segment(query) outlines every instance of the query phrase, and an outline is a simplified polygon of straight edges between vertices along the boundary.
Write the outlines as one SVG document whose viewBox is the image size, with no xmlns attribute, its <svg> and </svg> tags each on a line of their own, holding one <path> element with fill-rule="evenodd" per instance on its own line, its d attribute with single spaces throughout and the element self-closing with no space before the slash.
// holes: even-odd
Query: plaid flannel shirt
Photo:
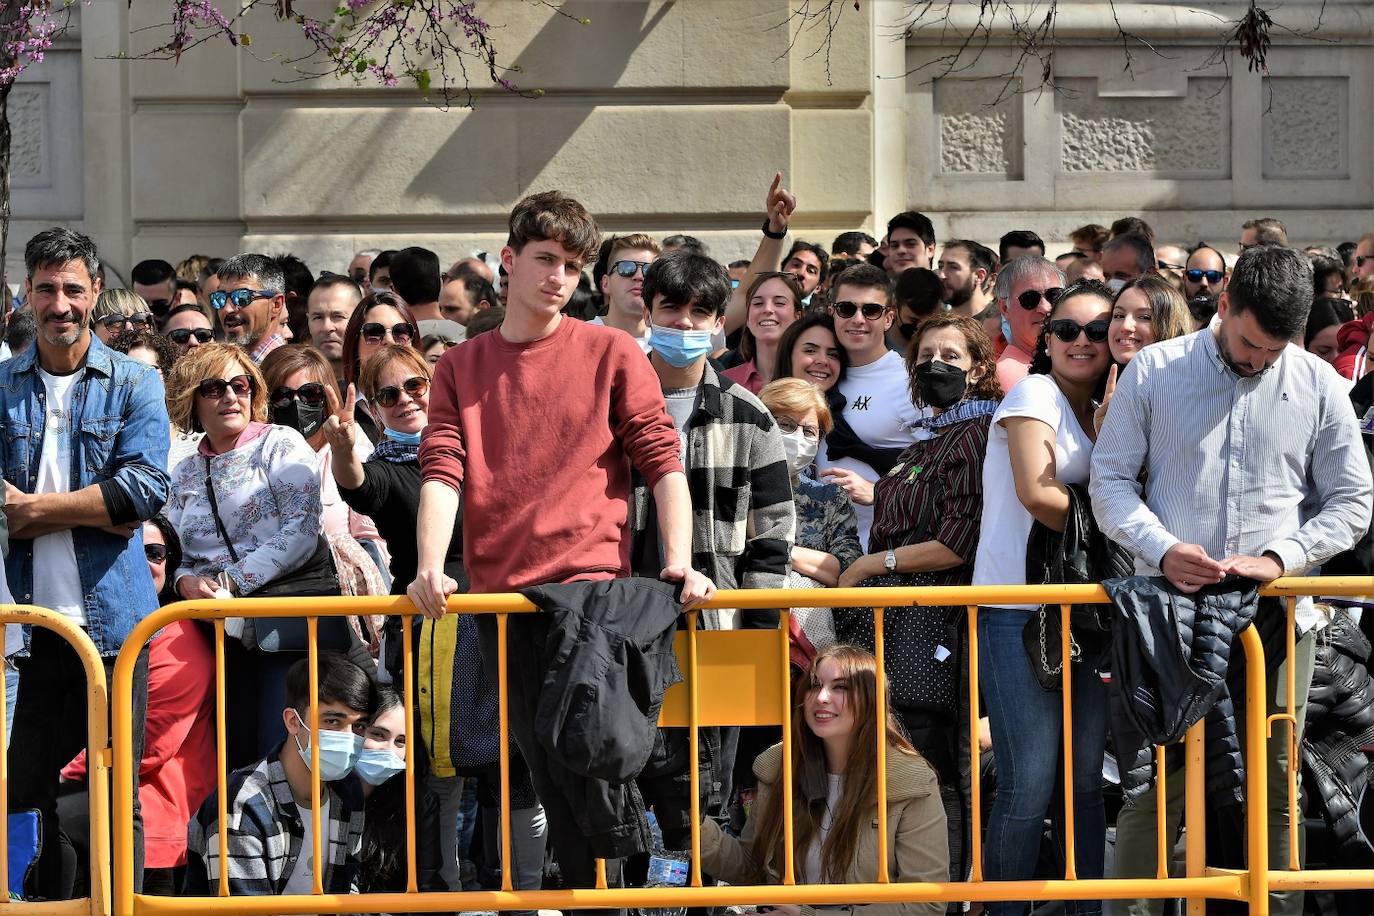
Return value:
<svg viewBox="0 0 1374 916">
<path fill-rule="evenodd" d="M 297 807 L 278 756 L 280 745 L 263 760 L 230 774 L 228 780 L 230 833 L 228 839 L 229 894 L 237 896 L 279 896 L 300 855 L 312 853 L 303 849 L 304 829 L 301 818 L 309 813 Z M 363 825 L 363 801 L 355 780 L 323 784 L 322 793 L 327 793 L 329 822 L 326 827 L 325 862 L 322 884 L 325 893 L 348 894 L 356 877 Z M 209 897 L 217 893 L 220 872 L 217 796 L 213 791 L 188 826 L 188 852 L 184 894 Z"/>
<path fill-rule="evenodd" d="M 789 472 L 780 432 L 772 416 L 752 392 L 720 375 L 711 363 L 707 362 L 691 416 L 686 427 L 685 466 L 692 506 L 692 562 L 695 569 L 710 578 L 719 589 L 784 587 L 797 526 Z M 636 472 L 631 507 L 632 536 L 638 538 L 656 523 L 648 486 Z M 719 616 L 710 610 L 702 615 L 705 627 L 719 628 Z M 639 574 L 656 575 L 658 570 L 641 569 Z"/>
</svg>

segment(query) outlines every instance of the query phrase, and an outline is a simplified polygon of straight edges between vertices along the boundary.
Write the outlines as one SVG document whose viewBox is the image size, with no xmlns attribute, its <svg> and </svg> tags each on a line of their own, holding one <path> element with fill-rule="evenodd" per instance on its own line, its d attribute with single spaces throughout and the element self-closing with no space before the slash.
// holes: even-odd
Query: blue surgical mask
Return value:
<svg viewBox="0 0 1374 916">
<path fill-rule="evenodd" d="M 348 732 L 321 729 L 319 736 L 320 779 L 325 782 L 337 781 L 346 777 L 354 768 L 361 752 L 363 740 L 361 736 Z M 298 714 L 301 724 L 301 731 L 295 737 L 296 747 L 307 767 L 311 764 L 310 744 L 301 745 L 301 733 L 310 736 L 310 731 L 305 722 L 305 717 Z"/>
<path fill-rule="evenodd" d="M 651 324 L 649 342 L 651 349 L 670 365 L 677 368 L 685 368 L 713 351 L 712 334 L 710 330 L 683 330 Z"/>
<path fill-rule="evenodd" d="M 1000 325 L 1002 337 L 1005 342 L 1009 344 L 1012 342 L 1012 336 L 1011 327 L 1007 317 L 1004 313 L 1000 318 Z"/>
<path fill-rule="evenodd" d="M 361 752 L 354 769 L 358 776 L 365 782 L 373 786 L 379 786 L 405 770 L 405 761 L 386 749 L 374 749 L 364 748 Z"/>
<path fill-rule="evenodd" d="M 421 432 L 407 433 L 397 431 L 387 427 L 383 427 L 385 436 L 393 440 L 403 444 L 414 445 L 419 445 L 421 440 Z"/>
</svg>

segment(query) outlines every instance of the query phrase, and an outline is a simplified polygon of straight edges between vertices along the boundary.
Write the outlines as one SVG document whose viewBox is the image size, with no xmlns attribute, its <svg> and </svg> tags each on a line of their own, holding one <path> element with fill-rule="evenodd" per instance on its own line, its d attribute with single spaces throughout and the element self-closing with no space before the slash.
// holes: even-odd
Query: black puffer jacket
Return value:
<svg viewBox="0 0 1374 916">
<path fill-rule="evenodd" d="M 1371 646 L 1348 614 L 1339 613 L 1318 643 L 1312 683 L 1308 698 L 1303 747 L 1303 772 L 1308 788 L 1309 814 L 1320 814 L 1332 836 L 1333 868 L 1374 868 L 1374 793 L 1370 792 L 1371 768 L 1369 757 L 1361 748 L 1374 746 L 1374 687 L 1367 667 Z"/>
</svg>

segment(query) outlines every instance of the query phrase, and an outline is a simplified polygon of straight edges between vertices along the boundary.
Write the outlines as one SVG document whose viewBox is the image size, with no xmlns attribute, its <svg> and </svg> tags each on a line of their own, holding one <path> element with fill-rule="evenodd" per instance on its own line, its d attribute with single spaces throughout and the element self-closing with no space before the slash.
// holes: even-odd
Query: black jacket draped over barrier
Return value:
<svg viewBox="0 0 1374 916">
<path fill-rule="evenodd" d="M 548 810 L 551 832 L 567 826 L 559 815 L 573 819 L 593 857 L 616 858 L 650 849 L 649 830 L 635 781 L 654 749 L 659 713 L 666 689 L 682 679 L 672 648 L 679 608 L 672 583 L 635 578 L 537 586 L 521 592 L 543 612 L 508 616 L 509 724 L 531 773 L 535 789 Z M 485 615 L 481 622 L 484 651 L 496 658 L 495 620 Z"/>
<path fill-rule="evenodd" d="M 1199 719 L 1207 722 L 1205 755 L 1206 791 L 1214 803 L 1240 799 L 1245 777 L 1232 695 L 1243 672 L 1243 654 L 1236 636 L 1254 621 L 1274 665 L 1283 657 L 1283 630 L 1288 617 L 1278 599 L 1259 599 L 1257 581 L 1234 576 L 1190 595 L 1179 591 L 1163 577 L 1132 576 L 1103 582 L 1114 609 L 1110 722 L 1123 792 L 1129 804 L 1153 785 L 1153 745 L 1177 742 Z M 1171 748 L 1167 769 L 1176 770 L 1181 760 L 1178 748 Z"/>
</svg>

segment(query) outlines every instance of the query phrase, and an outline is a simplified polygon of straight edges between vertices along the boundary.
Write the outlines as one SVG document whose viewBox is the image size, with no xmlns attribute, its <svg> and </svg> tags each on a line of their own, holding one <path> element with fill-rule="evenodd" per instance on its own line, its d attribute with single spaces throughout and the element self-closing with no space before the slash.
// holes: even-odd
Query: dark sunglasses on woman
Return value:
<svg viewBox="0 0 1374 916">
<path fill-rule="evenodd" d="M 1022 308 L 1028 311 L 1035 310 L 1040 304 L 1042 296 L 1052 307 L 1064 290 L 1058 287 L 1052 287 L 1045 290 L 1026 290 L 1018 295 L 1017 302 Z"/>
<path fill-rule="evenodd" d="M 203 328 L 189 329 L 184 328 L 167 332 L 167 337 L 175 344 L 179 346 L 185 346 L 190 340 L 193 335 L 198 343 L 205 344 L 213 341 L 213 330 Z"/>
<path fill-rule="evenodd" d="M 97 322 L 107 329 L 118 327 L 125 327 L 129 325 L 136 325 L 142 327 L 147 327 L 153 322 L 153 316 L 149 313 L 136 313 L 128 315 L 117 314 L 105 316 Z"/>
<path fill-rule="evenodd" d="M 197 390 L 200 397 L 210 400 L 218 400 L 222 398 L 227 390 L 231 390 L 238 398 L 249 397 L 255 392 L 256 384 L 251 376 L 244 374 L 229 380 L 219 379 L 205 379 L 198 383 Z"/>
<path fill-rule="evenodd" d="M 360 331 L 361 337 L 370 343 L 378 343 L 383 341 L 388 330 L 383 324 L 375 322 L 369 322 L 362 325 Z M 393 340 L 400 344 L 408 344 L 412 339 L 412 332 L 410 326 L 404 323 L 399 323 L 394 325 L 389 329 Z"/>
<path fill-rule="evenodd" d="M 1086 333 L 1088 340 L 1094 343 L 1101 343 L 1107 341 L 1110 325 L 1109 320 L 1101 319 L 1093 320 L 1084 325 L 1070 319 L 1056 319 L 1048 323 L 1048 330 L 1064 343 L 1074 343 L 1082 333 Z"/>
<path fill-rule="evenodd" d="M 402 390 L 413 399 L 423 397 L 429 389 L 429 380 L 417 376 L 406 379 L 400 387 L 394 386 L 381 387 L 376 393 L 373 399 L 379 406 L 386 408 L 394 407 L 398 403 Z"/>
<path fill-rule="evenodd" d="M 161 564 L 165 562 L 168 555 L 168 551 L 166 546 L 161 544 L 144 544 L 145 557 L 148 562 L 156 564 Z"/>
<path fill-rule="evenodd" d="M 325 403 L 327 398 L 325 386 L 320 383 L 307 383 L 297 388 L 293 388 L 286 386 L 279 386 L 273 390 L 271 397 L 271 403 L 275 406 L 283 407 L 288 405 L 294 400 L 298 399 L 307 406 L 316 407 Z"/>
</svg>

